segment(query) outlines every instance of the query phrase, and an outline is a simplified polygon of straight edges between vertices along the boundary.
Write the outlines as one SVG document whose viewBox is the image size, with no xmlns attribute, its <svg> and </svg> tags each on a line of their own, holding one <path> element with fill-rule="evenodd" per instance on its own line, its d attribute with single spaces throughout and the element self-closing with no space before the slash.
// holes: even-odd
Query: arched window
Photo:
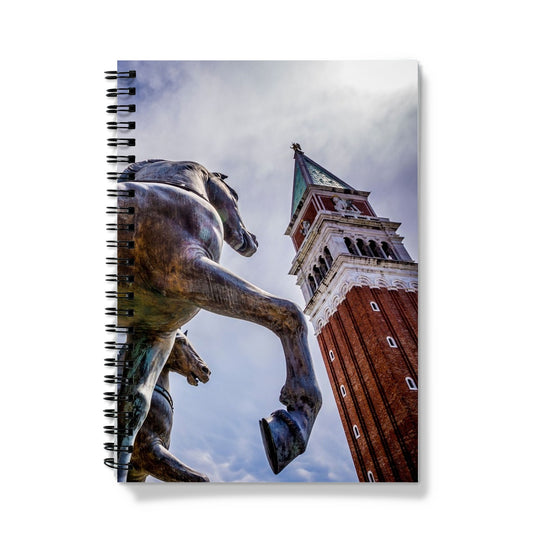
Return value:
<svg viewBox="0 0 533 533">
<path fill-rule="evenodd" d="M 397 345 L 393 337 L 387 336 L 387 341 L 390 347 L 395 348 L 397 348 Z"/>
<path fill-rule="evenodd" d="M 411 377 L 406 377 L 405 379 L 409 389 L 412 390 L 418 390 L 416 383 L 414 381 Z"/>
<path fill-rule="evenodd" d="M 314 278 L 311 274 L 309 274 L 308 279 L 309 284 L 312 293 L 316 292 L 317 286 L 316 282 Z"/>
<path fill-rule="evenodd" d="M 370 302 L 371 307 L 373 311 L 380 311 L 380 309 L 376 302 L 372 302 L 374 301 Z"/>
<path fill-rule="evenodd" d="M 369 482 L 376 482 L 376 481 L 372 472 L 371 471 L 367 471 L 369 472 L 367 473 Z"/>
<path fill-rule="evenodd" d="M 315 265 L 313 268 L 313 273 L 318 287 L 322 281 L 323 277 L 318 267 Z"/>
<path fill-rule="evenodd" d="M 397 260 L 397 258 L 391 246 L 386 242 L 382 242 L 381 245 L 383 251 L 386 257 L 393 260 Z"/>
<path fill-rule="evenodd" d="M 323 277 L 325 277 L 327 273 L 328 269 L 328 266 L 326 262 L 322 256 L 320 256 L 319 259 L 319 269 Z"/>
<path fill-rule="evenodd" d="M 346 395 L 346 390 L 344 386 L 345 385 L 340 385 L 340 388 L 341 394 L 344 398 Z"/>
<path fill-rule="evenodd" d="M 356 439 L 358 439 L 360 437 L 360 433 L 357 425 L 353 425 L 353 431 Z"/>
<path fill-rule="evenodd" d="M 335 358 L 335 356 L 332 350 L 330 350 L 329 353 L 329 357 L 332 362 Z"/>
<path fill-rule="evenodd" d="M 333 259 L 329 250 L 327 246 L 326 248 L 325 246 L 324 251 L 325 260 L 328 266 L 328 268 L 331 268 L 331 266 L 333 263 Z"/>
<path fill-rule="evenodd" d="M 359 255 L 357 252 L 357 251 L 351 240 L 347 237 L 345 237 L 344 240 L 346 247 L 349 253 L 353 255 Z"/>
<path fill-rule="evenodd" d="M 382 251 L 380 247 L 374 240 L 370 240 L 369 242 L 369 246 L 372 256 L 377 257 L 385 257 L 385 255 Z"/>
<path fill-rule="evenodd" d="M 356 240 L 356 244 L 359 251 L 361 255 L 365 256 L 369 256 L 370 254 L 363 240 L 359 238 L 359 239 Z"/>
</svg>

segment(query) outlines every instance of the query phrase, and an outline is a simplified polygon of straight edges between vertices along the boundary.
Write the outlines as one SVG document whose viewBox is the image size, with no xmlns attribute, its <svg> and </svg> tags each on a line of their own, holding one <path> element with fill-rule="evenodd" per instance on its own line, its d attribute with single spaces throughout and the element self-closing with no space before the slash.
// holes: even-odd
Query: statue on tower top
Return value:
<svg viewBox="0 0 533 533">
<path fill-rule="evenodd" d="M 291 145 L 291 149 L 292 149 L 296 152 L 304 153 L 303 152 L 303 150 L 301 148 L 299 143 L 294 143 Z"/>
</svg>

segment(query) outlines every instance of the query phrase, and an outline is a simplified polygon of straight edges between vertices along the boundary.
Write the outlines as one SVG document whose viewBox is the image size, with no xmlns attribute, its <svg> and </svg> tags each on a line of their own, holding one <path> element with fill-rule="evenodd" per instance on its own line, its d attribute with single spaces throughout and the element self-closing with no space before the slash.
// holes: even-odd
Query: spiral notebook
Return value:
<svg viewBox="0 0 533 533">
<path fill-rule="evenodd" d="M 115 71 L 106 71 L 109 161 L 108 183 L 109 207 L 108 309 L 105 407 L 106 464 L 114 469 L 120 482 L 418 482 L 417 245 L 418 109 L 418 64 L 413 61 L 367 62 L 303 61 L 119 61 Z"/>
</svg>

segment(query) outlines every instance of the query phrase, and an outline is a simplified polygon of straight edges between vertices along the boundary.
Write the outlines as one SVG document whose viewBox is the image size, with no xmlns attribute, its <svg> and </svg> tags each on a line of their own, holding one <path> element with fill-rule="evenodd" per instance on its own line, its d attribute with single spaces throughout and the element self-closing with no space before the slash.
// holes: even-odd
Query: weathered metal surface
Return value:
<svg viewBox="0 0 533 533">
<path fill-rule="evenodd" d="M 119 215 L 119 223 L 134 224 L 134 248 L 123 250 L 121 257 L 133 261 L 133 266 L 120 266 L 121 273 L 134 275 L 133 281 L 119 283 L 119 291 L 134 293 L 133 300 L 124 300 L 123 309 L 133 309 L 133 316 L 120 316 L 119 325 L 135 328 L 126 341 L 133 346 L 129 356 L 134 364 L 124 370 L 119 411 L 132 413 L 119 419 L 120 426 L 118 463 L 128 465 L 131 458 L 130 448 L 148 412 L 155 384 L 173 346 L 176 331 L 194 316 L 200 309 L 257 323 L 271 330 L 280 338 L 286 361 L 286 380 L 279 399 L 288 409 L 287 417 L 294 419 L 306 444 L 321 404 L 321 395 L 315 376 L 307 340 L 307 328 L 303 314 L 295 304 L 272 295 L 242 279 L 218 264 L 224 241 L 243 256 L 251 256 L 257 249 L 256 237 L 245 228 L 237 209 L 237 195 L 225 182 L 223 176 L 209 171 L 197 163 L 152 160 L 130 165 L 126 171 L 135 170 L 135 181 L 120 184 L 122 188 L 132 192 L 132 197 L 119 198 L 119 207 L 133 208 L 134 214 Z M 291 453 L 283 452 L 281 458 L 272 458 L 276 448 L 287 439 L 277 424 L 270 427 L 273 444 L 266 447 L 271 464 L 286 465 L 304 449 L 290 445 Z M 118 481 L 126 481 L 127 471 L 126 466 L 118 471 Z M 119 232 L 119 239 L 132 237 Z"/>
<path fill-rule="evenodd" d="M 171 430 L 173 422 L 173 402 L 169 392 L 169 372 L 176 372 L 186 377 L 189 384 L 197 387 L 198 381 L 206 384 L 211 373 L 207 366 L 183 333 L 178 331 L 175 342 L 168 359 L 157 381 L 148 414 L 136 437 L 127 478 L 128 482 L 144 482 L 149 475 L 162 481 L 173 482 L 200 482 L 209 481 L 207 476 L 191 468 L 180 461 L 169 451 Z"/>
</svg>

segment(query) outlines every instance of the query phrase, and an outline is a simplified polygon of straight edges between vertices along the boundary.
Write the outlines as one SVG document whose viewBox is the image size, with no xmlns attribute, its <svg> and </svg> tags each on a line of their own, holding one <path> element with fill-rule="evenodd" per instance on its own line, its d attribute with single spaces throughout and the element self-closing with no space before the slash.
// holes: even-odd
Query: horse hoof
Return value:
<svg viewBox="0 0 533 533">
<path fill-rule="evenodd" d="M 282 471 L 290 462 L 305 451 L 308 437 L 304 436 L 304 432 L 302 429 L 302 421 L 297 420 L 303 415 L 295 411 L 290 413 L 285 410 L 278 410 L 271 414 L 268 418 L 259 420 L 263 443 L 265 450 L 271 469 L 276 475 Z"/>
</svg>

